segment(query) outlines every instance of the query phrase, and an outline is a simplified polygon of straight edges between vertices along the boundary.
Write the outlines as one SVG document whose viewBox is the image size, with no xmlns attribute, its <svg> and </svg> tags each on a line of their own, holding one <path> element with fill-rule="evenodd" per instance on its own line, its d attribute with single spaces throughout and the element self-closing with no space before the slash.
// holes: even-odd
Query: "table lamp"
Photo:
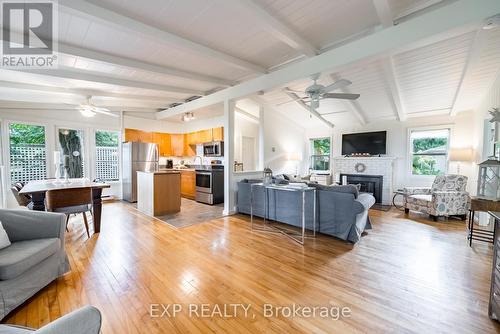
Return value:
<svg viewBox="0 0 500 334">
<path fill-rule="evenodd" d="M 288 162 L 289 161 L 294 161 L 296 162 L 295 167 L 295 176 L 298 176 L 298 161 L 301 161 L 301 156 L 299 153 L 295 152 L 291 153 L 288 153 L 286 158 Z"/>
<path fill-rule="evenodd" d="M 457 174 L 460 174 L 460 162 L 472 162 L 474 158 L 474 151 L 471 147 L 468 147 L 464 148 L 451 148 L 450 150 L 449 157 L 449 161 L 452 162 L 457 162 Z"/>
</svg>

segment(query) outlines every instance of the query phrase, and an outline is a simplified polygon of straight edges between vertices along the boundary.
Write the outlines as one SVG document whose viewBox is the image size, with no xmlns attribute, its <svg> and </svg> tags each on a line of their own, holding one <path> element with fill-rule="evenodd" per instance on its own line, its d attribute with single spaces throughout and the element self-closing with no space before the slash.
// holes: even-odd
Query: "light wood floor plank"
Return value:
<svg viewBox="0 0 500 334">
<path fill-rule="evenodd" d="M 465 223 L 453 220 L 434 223 L 416 214 L 406 216 L 397 210 L 371 212 L 373 228 L 354 246 L 327 236 L 321 236 L 302 247 L 281 236 L 250 231 L 249 217 L 240 215 L 222 218 L 185 228 L 177 229 L 140 213 L 127 203 L 115 202 L 104 204 L 101 233 L 87 240 L 81 217 L 72 217 L 66 245 L 72 269 L 70 273 L 52 283 L 8 316 L 3 322 L 39 327 L 85 304 L 96 305 L 103 314 L 103 333 L 333 333 L 415 333 L 436 332 L 459 333 L 492 333 L 500 330 L 500 326 L 488 318 L 487 314 L 493 246 L 477 242 L 471 249 L 466 242 Z M 189 317 L 185 312 L 174 318 L 151 318 L 149 313 L 150 303 L 214 304 L 235 303 L 252 304 L 250 318 L 212 319 Z M 352 316 L 341 320 L 310 318 L 263 317 L 262 310 L 265 303 L 278 306 L 296 304 L 307 306 L 345 306 L 351 308 Z"/>
</svg>

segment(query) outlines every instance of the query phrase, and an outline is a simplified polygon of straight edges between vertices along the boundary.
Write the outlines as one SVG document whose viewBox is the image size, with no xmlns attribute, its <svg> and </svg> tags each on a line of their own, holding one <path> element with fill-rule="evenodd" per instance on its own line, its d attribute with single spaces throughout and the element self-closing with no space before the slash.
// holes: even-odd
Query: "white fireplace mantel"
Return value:
<svg viewBox="0 0 500 334">
<path fill-rule="evenodd" d="M 393 191 L 394 167 L 395 157 L 385 156 L 380 157 L 335 157 L 333 160 L 333 171 L 335 175 L 335 180 L 339 182 L 339 175 L 342 174 L 367 175 L 372 175 L 383 176 L 382 199 L 382 204 L 386 205 L 390 205 Z M 367 168 L 362 172 L 357 172 L 355 166 L 361 163 Z"/>
</svg>

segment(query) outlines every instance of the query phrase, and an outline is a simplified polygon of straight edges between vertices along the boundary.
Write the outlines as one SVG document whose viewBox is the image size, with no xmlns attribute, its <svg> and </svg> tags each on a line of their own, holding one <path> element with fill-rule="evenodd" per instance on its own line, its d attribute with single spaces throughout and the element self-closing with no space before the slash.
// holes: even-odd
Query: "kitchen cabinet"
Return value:
<svg viewBox="0 0 500 334">
<path fill-rule="evenodd" d="M 153 142 L 157 144 L 159 149 L 159 155 L 162 156 L 171 156 L 172 154 L 171 135 L 167 133 L 162 133 L 154 132 L 152 135 Z"/>
<path fill-rule="evenodd" d="M 181 196 L 187 198 L 191 199 L 195 199 L 196 191 L 196 174 L 194 170 L 181 170 Z"/>
<path fill-rule="evenodd" d="M 184 135 L 182 134 L 171 134 L 171 153 L 173 156 L 180 157 L 184 155 Z"/>
<path fill-rule="evenodd" d="M 135 129 L 125 129 L 125 141 L 128 142 L 139 142 L 152 143 L 153 141 L 152 133 L 139 130 Z"/>
<path fill-rule="evenodd" d="M 196 156 L 196 145 L 194 144 L 192 144 L 192 138 L 189 136 L 192 134 L 184 134 L 184 156 L 192 157 Z"/>
<path fill-rule="evenodd" d="M 222 127 L 217 127 L 219 128 L 214 128 L 212 129 L 213 135 L 213 141 L 224 141 L 224 128 Z"/>
</svg>

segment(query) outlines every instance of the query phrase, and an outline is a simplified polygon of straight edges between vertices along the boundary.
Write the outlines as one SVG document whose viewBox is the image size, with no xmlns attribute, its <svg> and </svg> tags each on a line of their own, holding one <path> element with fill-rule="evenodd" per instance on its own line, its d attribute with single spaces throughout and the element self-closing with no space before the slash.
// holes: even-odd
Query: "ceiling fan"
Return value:
<svg viewBox="0 0 500 334">
<path fill-rule="evenodd" d="M 351 81 L 344 79 L 338 80 L 331 84 L 327 86 L 316 83 L 320 76 L 320 74 L 315 74 L 317 75 L 312 76 L 313 84 L 306 88 L 305 91 L 298 91 L 287 88 L 283 90 L 293 99 L 282 104 L 288 103 L 296 101 L 302 101 L 303 103 L 307 103 L 310 108 L 316 110 L 319 106 L 319 104 L 322 99 L 336 99 L 355 100 L 359 98 L 361 94 L 341 93 L 331 93 L 331 91 L 351 85 L 352 83 Z M 301 94 L 305 94 L 307 96 L 300 97 L 297 93 Z"/>
<path fill-rule="evenodd" d="M 118 115 L 112 112 L 108 109 L 103 107 L 98 107 L 94 105 L 91 101 L 91 96 L 86 97 L 86 102 L 81 104 L 76 107 L 77 111 L 78 109 L 82 115 L 86 117 L 92 117 L 96 115 L 97 114 L 101 114 L 110 116 L 115 117 L 119 117 Z"/>
</svg>

